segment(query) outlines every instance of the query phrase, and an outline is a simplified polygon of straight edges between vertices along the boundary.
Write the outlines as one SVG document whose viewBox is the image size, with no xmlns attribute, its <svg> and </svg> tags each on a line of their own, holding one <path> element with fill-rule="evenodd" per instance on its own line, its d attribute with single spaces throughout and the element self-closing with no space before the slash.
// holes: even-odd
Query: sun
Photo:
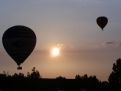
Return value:
<svg viewBox="0 0 121 91">
<path fill-rule="evenodd" d="M 51 55 L 52 57 L 56 57 L 60 55 L 60 48 L 57 47 L 53 47 L 51 50 Z"/>
</svg>

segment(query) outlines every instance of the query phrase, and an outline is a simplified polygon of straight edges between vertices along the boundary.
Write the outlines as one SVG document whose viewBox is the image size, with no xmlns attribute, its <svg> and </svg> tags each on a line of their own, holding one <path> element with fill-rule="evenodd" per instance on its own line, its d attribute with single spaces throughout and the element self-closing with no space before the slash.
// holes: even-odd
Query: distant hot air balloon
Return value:
<svg viewBox="0 0 121 91">
<path fill-rule="evenodd" d="M 17 69 L 19 70 L 23 68 L 19 66 L 26 60 L 26 59 L 31 53 L 33 50 L 36 44 L 36 36 L 34 32 L 29 28 L 25 26 L 19 25 L 15 26 L 14 26 L 7 29 L 4 33 L 2 38 L 2 42 L 4 47 L 7 52 L 16 63 L 17 63 L 18 67 Z"/>
<path fill-rule="evenodd" d="M 104 16 L 99 16 L 101 17 L 98 17 L 96 21 L 100 28 L 103 30 L 103 28 L 107 25 L 108 21 L 108 18 Z"/>
</svg>

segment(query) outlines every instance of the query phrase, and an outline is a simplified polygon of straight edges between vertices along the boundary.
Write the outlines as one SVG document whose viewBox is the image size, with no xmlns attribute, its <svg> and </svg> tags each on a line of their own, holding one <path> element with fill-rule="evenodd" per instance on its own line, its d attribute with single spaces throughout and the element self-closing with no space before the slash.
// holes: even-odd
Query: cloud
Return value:
<svg viewBox="0 0 121 91">
<path fill-rule="evenodd" d="M 105 44 L 110 45 L 114 45 L 116 43 L 113 41 L 107 41 L 109 42 L 105 42 Z"/>
<path fill-rule="evenodd" d="M 121 41 L 107 41 L 102 44 L 104 47 L 121 47 Z"/>
</svg>

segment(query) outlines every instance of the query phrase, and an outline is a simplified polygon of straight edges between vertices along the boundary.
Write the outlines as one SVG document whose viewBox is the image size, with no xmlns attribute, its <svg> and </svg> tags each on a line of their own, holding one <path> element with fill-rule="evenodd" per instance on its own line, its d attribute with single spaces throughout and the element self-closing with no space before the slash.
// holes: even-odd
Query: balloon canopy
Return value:
<svg viewBox="0 0 121 91">
<path fill-rule="evenodd" d="M 98 17 L 96 21 L 100 28 L 103 30 L 103 28 L 107 25 L 108 21 L 108 18 L 104 16 L 99 16 L 101 17 Z"/>
<path fill-rule="evenodd" d="M 26 59 L 31 53 L 35 47 L 36 43 L 36 36 L 34 32 L 32 31 L 33 30 L 25 26 L 19 25 L 15 26 L 14 26 L 7 29 L 4 33 L 2 38 L 2 42 L 4 47 L 6 51 L 17 64 L 18 65 L 18 69 L 22 69 L 23 68 L 19 66 L 26 60 Z"/>
</svg>

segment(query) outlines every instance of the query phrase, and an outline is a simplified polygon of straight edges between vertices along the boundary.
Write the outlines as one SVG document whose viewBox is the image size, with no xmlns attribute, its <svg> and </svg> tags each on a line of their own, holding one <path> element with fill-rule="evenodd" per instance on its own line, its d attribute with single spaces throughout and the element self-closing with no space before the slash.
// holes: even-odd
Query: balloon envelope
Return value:
<svg viewBox="0 0 121 91">
<path fill-rule="evenodd" d="M 36 37 L 35 33 L 29 28 L 24 26 L 17 25 L 19 26 L 15 26 L 11 27 L 5 31 L 2 38 L 2 42 L 4 47 L 7 52 L 14 60 L 17 64 L 19 67 L 21 64 L 21 62 L 22 64 L 29 55 L 30 55 L 34 48 L 36 44 Z"/>
<path fill-rule="evenodd" d="M 97 21 L 97 23 L 101 28 L 103 31 L 103 28 L 107 25 L 108 21 L 107 17 L 103 16 L 99 16 L 101 17 L 98 17 L 96 21 Z"/>
</svg>

